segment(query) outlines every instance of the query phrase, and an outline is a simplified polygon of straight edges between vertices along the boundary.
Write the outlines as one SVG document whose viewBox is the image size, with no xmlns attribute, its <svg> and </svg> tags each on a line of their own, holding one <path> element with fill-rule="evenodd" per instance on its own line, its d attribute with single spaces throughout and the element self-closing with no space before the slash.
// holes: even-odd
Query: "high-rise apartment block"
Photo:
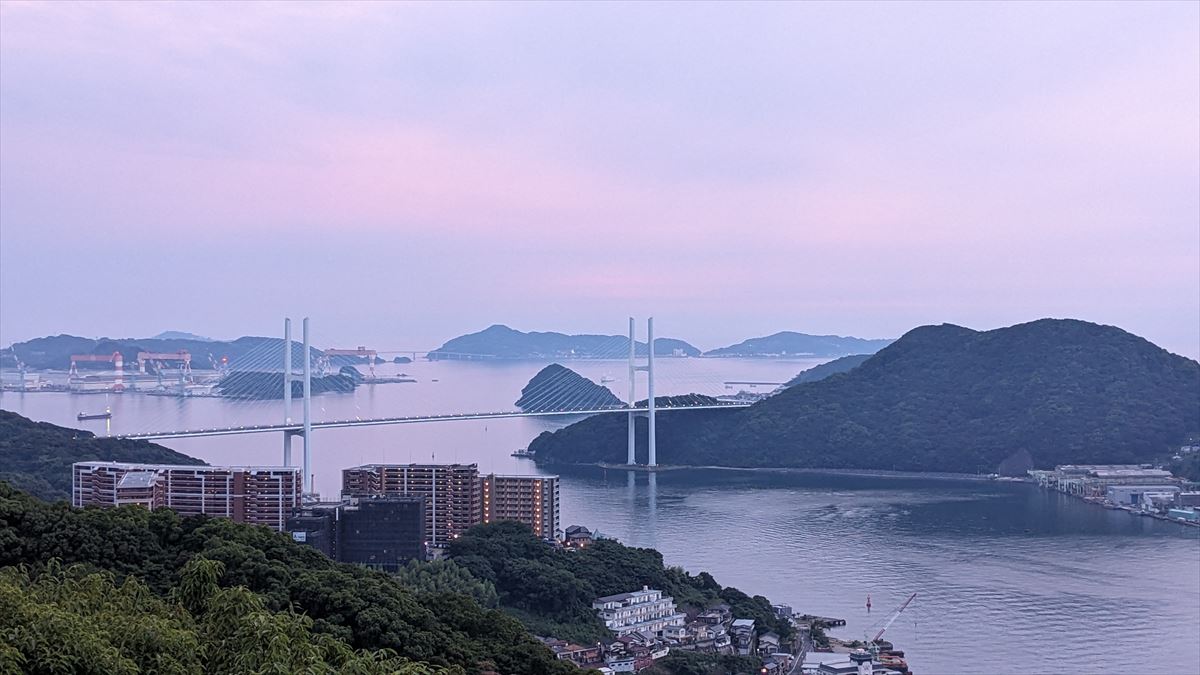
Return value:
<svg viewBox="0 0 1200 675">
<path fill-rule="evenodd" d="M 481 521 L 480 479 L 477 464 L 370 464 L 343 470 L 342 498 L 378 496 L 410 496 L 423 497 L 425 501 L 426 543 L 432 547 L 440 547 Z"/>
<path fill-rule="evenodd" d="M 132 464 L 112 462 L 78 462 L 73 465 L 72 504 L 77 507 L 92 506 L 108 507 L 137 503 L 149 509 L 169 508 L 184 516 L 205 515 L 230 518 L 234 521 L 267 526 L 283 531 L 287 519 L 301 503 L 301 473 L 299 468 L 274 466 L 254 467 Z"/>
<path fill-rule="evenodd" d="M 560 529 L 559 506 L 559 476 L 522 475 L 518 476 L 489 474 L 481 479 L 482 522 L 517 521 L 528 525 L 537 536 L 546 539 L 556 538 Z"/>
<path fill-rule="evenodd" d="M 560 528 L 559 507 L 559 481 L 557 476 L 515 476 L 492 474 L 480 476 L 477 464 L 370 464 L 343 470 L 342 498 L 377 496 L 417 496 L 425 498 L 426 541 L 430 547 L 440 547 L 476 524 L 509 520 L 525 523 L 538 537 L 555 538 Z"/>
</svg>

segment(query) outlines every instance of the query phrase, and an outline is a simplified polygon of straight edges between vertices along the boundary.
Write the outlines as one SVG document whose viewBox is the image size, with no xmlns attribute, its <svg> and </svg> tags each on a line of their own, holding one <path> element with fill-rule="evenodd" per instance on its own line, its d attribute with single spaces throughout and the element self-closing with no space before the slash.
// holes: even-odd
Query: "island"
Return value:
<svg viewBox="0 0 1200 675">
<path fill-rule="evenodd" d="M 520 398 L 515 402 L 516 406 L 527 412 L 570 409 L 593 410 L 625 406 L 623 402 L 606 387 L 598 384 L 559 364 L 555 363 L 540 370 L 522 390 Z"/>
<path fill-rule="evenodd" d="M 611 335 L 570 335 L 554 332 L 523 332 L 498 324 L 478 332 L 453 338 L 427 355 L 429 360 L 546 359 L 620 359 L 629 357 L 629 340 L 627 336 Z M 699 349 L 684 341 L 672 338 L 656 338 L 655 343 L 655 356 L 668 357 L 695 357 L 701 354 Z M 647 355 L 646 342 L 635 342 L 635 354 L 642 359 Z"/>
<path fill-rule="evenodd" d="M 753 358 L 776 357 L 838 357 L 847 355 L 872 354 L 892 343 L 892 339 L 868 339 L 830 335 L 813 335 L 785 330 L 768 336 L 748 339 L 736 344 L 707 351 L 703 356 L 710 357 L 749 357 Z"/>
<path fill-rule="evenodd" d="M 1013 474 L 1063 464 L 1153 462 L 1200 427 L 1200 365 L 1118 328 L 1074 320 L 1045 319 L 991 331 L 977 331 L 954 325 L 924 326 L 913 330 L 851 370 L 813 382 L 800 383 L 747 408 L 732 410 L 677 411 L 658 417 L 658 461 L 667 464 Z M 591 418 L 536 438 L 528 448 L 540 463 L 622 463 L 626 455 L 626 420 L 612 415 Z"/>
</svg>

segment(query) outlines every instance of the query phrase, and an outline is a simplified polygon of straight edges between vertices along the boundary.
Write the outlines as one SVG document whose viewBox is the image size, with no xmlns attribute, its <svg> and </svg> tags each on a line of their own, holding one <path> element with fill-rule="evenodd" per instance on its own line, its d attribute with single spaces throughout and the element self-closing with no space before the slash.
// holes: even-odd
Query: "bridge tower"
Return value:
<svg viewBox="0 0 1200 675">
<path fill-rule="evenodd" d="M 305 317 L 302 322 L 303 359 L 303 421 L 301 430 L 284 429 L 283 465 L 291 466 L 292 437 L 298 435 L 303 438 L 302 467 L 302 493 L 307 496 L 313 493 L 313 483 L 311 469 L 312 432 L 311 419 L 311 382 L 312 362 L 310 350 L 309 318 Z M 291 320 L 287 317 L 284 324 L 284 350 L 283 377 L 284 425 L 292 425 L 292 384 L 294 376 L 292 366 L 292 351 Z"/>
<path fill-rule="evenodd" d="M 654 374 L 654 342 L 653 317 L 647 318 L 647 361 L 645 366 L 636 365 L 636 347 L 634 318 L 629 317 L 629 363 L 628 434 L 627 465 L 636 465 L 635 446 L 635 419 L 639 414 L 634 408 L 636 400 L 636 372 L 647 371 L 648 406 L 646 412 L 648 423 L 648 467 L 656 467 L 656 440 Z"/>
</svg>

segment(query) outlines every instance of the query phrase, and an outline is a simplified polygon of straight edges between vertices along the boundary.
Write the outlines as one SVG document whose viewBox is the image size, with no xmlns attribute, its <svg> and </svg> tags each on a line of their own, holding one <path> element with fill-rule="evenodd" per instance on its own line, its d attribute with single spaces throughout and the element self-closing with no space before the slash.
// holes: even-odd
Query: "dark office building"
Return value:
<svg viewBox="0 0 1200 675">
<path fill-rule="evenodd" d="M 317 504 L 298 509 L 287 522 L 287 529 L 296 541 L 310 545 L 337 560 L 393 571 L 413 558 L 422 559 L 426 558 L 424 498 L 420 497 L 371 497 L 351 499 L 342 503 Z"/>
<path fill-rule="evenodd" d="M 333 559 L 338 559 L 336 546 L 337 542 L 336 532 L 338 503 L 329 503 L 303 507 L 286 520 L 286 529 L 295 541 L 311 546 Z"/>
<path fill-rule="evenodd" d="M 361 564 L 393 571 L 413 558 L 425 559 L 425 528 L 424 499 L 420 497 L 389 497 L 385 498 L 365 498 L 357 500 L 357 504 L 343 507 L 340 511 L 338 557 L 340 561 Z"/>
</svg>

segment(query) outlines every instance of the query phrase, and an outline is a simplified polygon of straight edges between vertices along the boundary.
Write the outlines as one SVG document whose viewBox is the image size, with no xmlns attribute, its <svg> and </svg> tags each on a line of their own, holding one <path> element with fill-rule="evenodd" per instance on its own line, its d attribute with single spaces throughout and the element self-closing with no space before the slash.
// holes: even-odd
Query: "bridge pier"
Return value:
<svg viewBox="0 0 1200 675">
<path fill-rule="evenodd" d="M 302 494 L 313 494 L 311 466 L 312 435 L 311 416 L 311 379 L 312 361 L 310 353 L 310 342 L 309 317 L 304 317 L 303 322 L 303 405 L 303 475 Z"/>
</svg>

